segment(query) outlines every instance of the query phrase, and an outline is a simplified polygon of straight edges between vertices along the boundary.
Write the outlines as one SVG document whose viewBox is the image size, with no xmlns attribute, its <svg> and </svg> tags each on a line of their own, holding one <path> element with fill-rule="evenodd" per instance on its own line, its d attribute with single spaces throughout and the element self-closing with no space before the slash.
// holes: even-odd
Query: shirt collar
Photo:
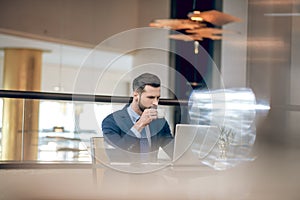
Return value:
<svg viewBox="0 0 300 200">
<path fill-rule="evenodd" d="M 130 104 L 127 108 L 127 111 L 133 123 L 135 123 L 140 117 L 140 115 L 135 112 L 132 108 Z"/>
</svg>

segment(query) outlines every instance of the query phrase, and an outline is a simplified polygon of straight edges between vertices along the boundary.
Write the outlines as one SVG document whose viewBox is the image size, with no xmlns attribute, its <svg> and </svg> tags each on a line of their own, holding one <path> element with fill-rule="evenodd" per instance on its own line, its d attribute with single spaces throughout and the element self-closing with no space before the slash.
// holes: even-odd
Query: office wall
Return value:
<svg viewBox="0 0 300 200">
<path fill-rule="evenodd" d="M 259 138 L 263 138 L 270 142 L 287 145 L 299 143 L 294 139 L 299 138 L 299 134 L 291 130 L 291 127 L 297 127 L 297 116 L 299 112 L 298 106 L 290 105 L 291 102 L 296 103 L 294 97 L 299 95 L 299 91 L 293 91 L 297 83 L 293 77 L 299 76 L 298 66 L 298 61 L 294 55 L 297 54 L 297 43 L 295 39 L 299 33 L 295 32 L 293 24 L 294 17 L 291 15 L 293 8 L 299 4 L 292 4 L 291 1 L 261 1 L 251 0 L 249 3 L 248 37 L 247 68 L 247 85 L 252 88 L 255 93 L 258 100 L 262 100 L 270 104 L 271 108 L 265 121 L 258 129 L 258 133 Z M 289 15 L 279 15 L 283 13 L 289 13 Z"/>
<path fill-rule="evenodd" d="M 300 25 L 300 20 L 299 16 L 295 15 L 296 16 L 290 17 L 292 21 L 292 25 L 291 30 L 292 28 L 291 41 L 291 58 L 290 81 L 290 99 L 288 104 L 293 105 L 290 107 L 294 107 L 293 111 L 289 112 L 288 119 L 289 117 L 289 122 L 288 127 L 290 127 L 290 132 L 289 136 L 295 145 L 296 144 L 297 144 L 300 138 L 299 132 L 300 128 L 300 124 L 298 123 L 300 120 L 300 114 L 299 110 L 300 102 L 300 81 L 299 77 L 300 73 L 300 59 L 299 55 L 300 47 L 300 30 L 299 23 Z M 299 13 L 300 9 L 299 5 L 295 5 L 292 9 L 293 13 Z"/>
<path fill-rule="evenodd" d="M 110 1 L 106 0 L 87 0 L 83 1 L 79 0 L 59 0 L 55 1 L 49 0 L 28 0 L 24 1 L 12 0 L 8 1 L 0 0 L 0 28 L 1 32 L 6 31 L 13 33 L 23 33 L 28 36 L 57 41 L 67 42 L 79 45 L 95 45 L 117 33 L 138 27 L 146 27 L 150 21 L 157 18 L 164 18 L 169 17 L 169 0 L 126 0 L 126 4 L 123 0 L 114 0 Z"/>
<path fill-rule="evenodd" d="M 93 44 L 97 44 L 113 34 L 114 34 L 136 27 L 138 18 L 138 5 L 137 0 L 127 0 L 125 4 L 123 0 L 115 0 L 111 1 L 101 0 L 96 1 L 90 0 L 80 1 L 82 0 L 62 0 L 58 1 L 46 0 L 41 1 L 35 0 L 18 1 L 14 0 L 9 1 L 1 0 L 0 17 L 0 24 L 1 28 L 28 33 L 45 37 L 60 39 L 64 40 L 75 41 L 79 43 Z"/>
<path fill-rule="evenodd" d="M 43 77 L 42 90 L 47 91 L 55 91 L 53 87 L 62 86 L 58 91 L 65 92 L 73 92 L 77 74 L 81 71 L 85 71 L 86 77 L 85 85 L 90 88 L 89 84 L 94 83 L 94 90 L 99 94 L 104 94 L 111 95 L 115 85 L 119 81 L 123 74 L 129 71 L 143 60 L 151 60 L 152 55 L 146 54 L 134 54 L 123 57 L 131 57 L 128 59 L 122 60 L 105 72 L 105 76 L 99 86 L 95 85 L 99 78 L 95 76 L 103 73 L 102 72 L 107 66 L 103 66 L 103 61 L 113 56 L 106 56 L 109 54 L 119 54 L 124 49 L 126 49 L 129 41 L 123 40 L 111 40 L 103 45 L 100 43 L 125 31 L 147 26 L 150 21 L 157 18 L 169 18 L 169 0 L 155 0 L 151 1 L 143 0 L 127 0 L 125 4 L 124 1 L 118 0 L 109 1 L 105 0 L 91 1 L 93 0 L 81 1 L 76 0 L 72 1 L 67 0 L 53 1 L 45 0 L 41 1 L 37 0 L 19 1 L 14 0 L 10 1 L 0 0 L 0 31 L 1 33 L 24 37 L 24 39 L 34 39 L 23 42 L 4 43 L 0 44 L 0 48 L 9 45 L 28 47 L 36 47 L 46 49 L 51 51 L 43 55 Z M 127 79 L 122 81 L 116 94 L 121 95 L 130 95 L 130 89 L 122 85 L 128 85 L 131 80 Z M 100 44 L 104 52 L 93 57 L 91 56 L 87 57 L 90 51 L 94 51 L 94 47 Z M 168 64 L 168 54 L 164 54 L 163 56 L 157 57 L 159 63 Z M 168 72 L 163 73 L 159 70 L 156 72 L 162 74 L 164 79 L 168 80 Z M 163 48 L 168 48 L 168 43 L 163 43 Z M 3 52 L 1 52 L 0 58 L 3 59 Z M 4 65 L 0 65 L 1 70 Z M 88 59 L 90 63 L 85 60 Z"/>
<path fill-rule="evenodd" d="M 241 21 L 236 23 L 231 23 L 224 26 L 223 29 L 229 31 L 229 33 L 225 33 L 222 41 L 221 48 L 221 64 L 220 68 L 221 74 L 225 88 L 240 87 L 246 87 L 246 76 L 247 54 L 247 38 L 248 4 L 248 0 L 223 0 L 223 12 L 224 12 L 237 17 L 241 19 Z"/>
</svg>

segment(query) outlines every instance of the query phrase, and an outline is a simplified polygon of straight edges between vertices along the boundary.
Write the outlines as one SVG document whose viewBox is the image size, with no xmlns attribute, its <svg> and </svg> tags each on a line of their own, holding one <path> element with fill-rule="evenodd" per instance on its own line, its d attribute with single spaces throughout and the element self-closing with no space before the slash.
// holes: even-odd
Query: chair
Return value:
<svg viewBox="0 0 300 200">
<path fill-rule="evenodd" d="M 105 163 L 109 162 L 108 161 L 108 157 L 105 150 L 106 145 L 103 137 L 91 137 L 90 139 L 90 143 L 92 162 L 92 166 L 94 183 L 98 184 L 102 182 L 97 181 L 100 180 L 102 180 L 103 174 L 104 176 L 105 167 Z"/>
</svg>

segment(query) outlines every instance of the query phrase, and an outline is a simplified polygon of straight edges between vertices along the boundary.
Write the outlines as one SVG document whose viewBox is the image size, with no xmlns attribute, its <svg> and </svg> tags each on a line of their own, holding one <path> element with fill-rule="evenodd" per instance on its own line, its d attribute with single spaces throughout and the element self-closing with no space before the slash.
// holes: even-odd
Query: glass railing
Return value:
<svg viewBox="0 0 300 200">
<path fill-rule="evenodd" d="M 0 90 L 0 110 L 2 114 L 0 119 L 0 134 L 1 144 L 0 153 L 1 163 L 13 163 L 17 164 L 24 163 L 58 163 L 62 164 L 66 163 L 81 164 L 91 164 L 90 143 L 90 138 L 102 136 L 101 127 L 101 122 L 107 115 L 116 110 L 120 109 L 127 103 L 131 101 L 131 97 L 116 97 L 96 95 L 88 95 L 82 94 L 78 95 L 62 93 L 51 93 L 22 91 Z M 174 131 L 174 125 L 178 119 L 178 113 L 175 109 L 181 105 L 187 106 L 187 101 L 179 101 L 175 99 L 160 99 L 160 105 L 166 112 L 165 118 L 169 121 L 172 131 Z"/>
</svg>

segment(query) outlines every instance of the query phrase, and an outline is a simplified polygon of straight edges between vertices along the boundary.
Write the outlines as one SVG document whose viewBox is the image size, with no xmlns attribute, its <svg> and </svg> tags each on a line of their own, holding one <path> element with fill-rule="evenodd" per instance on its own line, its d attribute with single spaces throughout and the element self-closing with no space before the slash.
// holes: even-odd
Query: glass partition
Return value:
<svg viewBox="0 0 300 200">
<path fill-rule="evenodd" d="M 0 126 L 1 130 L 0 135 L 1 140 L 0 145 L 2 162 L 43 162 L 66 163 L 91 163 L 90 144 L 91 137 L 102 137 L 101 126 L 101 122 L 107 115 L 116 110 L 123 108 L 124 103 L 95 102 L 54 100 L 42 99 L 2 98 L 0 101 L 0 110 L 1 114 Z M 159 106 L 165 110 L 165 116 L 171 127 L 172 133 L 174 133 L 174 106 L 163 105 L 165 106 Z M 35 109 L 32 108 L 35 104 Z"/>
</svg>

